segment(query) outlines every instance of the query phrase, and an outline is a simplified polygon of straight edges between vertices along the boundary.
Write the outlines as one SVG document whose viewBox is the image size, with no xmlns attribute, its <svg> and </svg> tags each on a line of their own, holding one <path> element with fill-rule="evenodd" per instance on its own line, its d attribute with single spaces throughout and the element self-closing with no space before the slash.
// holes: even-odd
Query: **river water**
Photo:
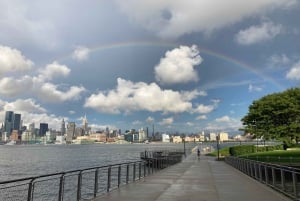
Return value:
<svg viewBox="0 0 300 201">
<path fill-rule="evenodd" d="M 154 150 L 176 149 L 183 150 L 183 144 L 175 144 L 151 143 L 149 144 L 102 144 L 80 145 L 16 145 L 10 146 L 0 145 L 0 181 L 4 181 L 8 180 L 17 179 L 45 174 L 55 173 L 64 171 L 80 169 L 118 163 L 133 160 L 140 160 L 140 152 L 147 150 L 149 151 Z M 195 146 L 194 143 L 186 146 L 189 149 Z"/>
</svg>

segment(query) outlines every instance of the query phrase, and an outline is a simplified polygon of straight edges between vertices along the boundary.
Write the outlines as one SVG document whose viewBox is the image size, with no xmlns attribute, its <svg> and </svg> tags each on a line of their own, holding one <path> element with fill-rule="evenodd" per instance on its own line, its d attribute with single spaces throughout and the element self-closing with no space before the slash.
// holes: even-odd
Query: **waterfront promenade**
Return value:
<svg viewBox="0 0 300 201">
<path fill-rule="evenodd" d="M 180 163 L 158 172 L 150 176 L 110 192 L 93 200 L 94 201 L 150 201 L 277 201 L 290 200 L 290 199 L 253 179 L 244 174 L 222 161 L 216 161 L 214 158 L 202 156 L 199 161 L 196 154 L 191 154 Z"/>
</svg>

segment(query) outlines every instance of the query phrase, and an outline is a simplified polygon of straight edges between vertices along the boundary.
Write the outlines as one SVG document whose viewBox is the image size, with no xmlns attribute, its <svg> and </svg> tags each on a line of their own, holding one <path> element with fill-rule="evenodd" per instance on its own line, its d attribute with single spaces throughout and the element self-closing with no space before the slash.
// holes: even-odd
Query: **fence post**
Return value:
<svg viewBox="0 0 300 201">
<path fill-rule="evenodd" d="M 95 172 L 95 177 L 94 190 L 94 199 L 97 195 L 98 187 L 98 167 Z"/>
<path fill-rule="evenodd" d="M 133 183 L 135 181 L 136 175 L 136 163 L 132 164 L 134 165 L 133 168 Z"/>
<path fill-rule="evenodd" d="M 294 195 L 296 199 L 298 198 L 297 185 L 297 176 L 294 170 L 292 173 L 293 185 L 293 187 Z"/>
<path fill-rule="evenodd" d="M 34 179 L 31 179 L 29 184 L 28 191 L 27 201 L 31 201 L 32 195 L 33 191 L 32 193 L 33 185 L 33 183 Z"/>
<path fill-rule="evenodd" d="M 282 169 L 280 169 L 281 175 L 281 182 L 282 190 L 285 191 L 285 183 L 284 170 Z"/>
<path fill-rule="evenodd" d="M 64 184 L 64 174 L 62 174 L 60 178 L 59 187 L 59 196 L 58 194 L 59 198 L 58 196 L 58 201 L 62 201 L 63 199 Z"/>
<path fill-rule="evenodd" d="M 109 192 L 111 185 L 111 166 L 109 166 L 108 169 L 107 182 L 107 192 Z"/>
<path fill-rule="evenodd" d="M 77 201 L 79 201 L 81 198 L 81 191 L 82 177 L 82 171 L 79 171 L 78 179 L 77 190 Z"/>
<path fill-rule="evenodd" d="M 272 167 L 272 182 L 274 188 L 276 184 L 276 176 L 274 167 Z"/>
<path fill-rule="evenodd" d="M 141 162 L 139 162 L 139 181 L 141 178 L 141 170 L 142 166 L 141 168 Z"/>
<path fill-rule="evenodd" d="M 128 184 L 129 180 L 129 164 L 127 164 L 126 171 L 126 184 Z"/>
<path fill-rule="evenodd" d="M 119 165 L 118 168 L 118 189 L 120 187 L 121 179 L 121 165 Z"/>
</svg>

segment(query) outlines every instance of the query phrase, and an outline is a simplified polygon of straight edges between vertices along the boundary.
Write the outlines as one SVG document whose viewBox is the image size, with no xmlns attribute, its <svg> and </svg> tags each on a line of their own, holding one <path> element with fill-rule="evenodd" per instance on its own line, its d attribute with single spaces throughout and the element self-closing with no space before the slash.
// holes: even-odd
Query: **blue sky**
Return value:
<svg viewBox="0 0 300 201">
<path fill-rule="evenodd" d="M 270 93 L 279 92 L 292 87 L 299 87 L 300 81 L 300 2 L 296 0 L 257 0 L 248 2 L 235 0 L 222 1 L 214 0 L 167 0 L 163 1 L 137 0 L 100 0 L 96 1 L 70 0 L 36 1 L 0 0 L 0 122 L 4 121 L 4 111 L 11 110 L 22 114 L 23 124 L 47 122 L 51 128 L 58 129 L 63 118 L 68 122 L 73 120 L 81 127 L 82 117 L 86 114 L 90 125 L 93 130 L 103 129 L 107 127 L 121 129 L 155 127 L 157 131 L 195 133 L 206 131 L 217 131 L 236 132 L 241 126 L 240 119 L 247 113 L 249 105 L 255 100 Z"/>
</svg>

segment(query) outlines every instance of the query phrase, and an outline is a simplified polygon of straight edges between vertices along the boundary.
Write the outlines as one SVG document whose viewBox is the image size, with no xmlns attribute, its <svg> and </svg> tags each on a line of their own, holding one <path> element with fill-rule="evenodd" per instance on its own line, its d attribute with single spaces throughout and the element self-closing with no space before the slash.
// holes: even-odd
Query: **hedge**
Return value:
<svg viewBox="0 0 300 201">
<path fill-rule="evenodd" d="M 229 147 L 229 152 L 231 156 L 237 156 L 242 155 L 249 154 L 257 152 L 262 152 L 278 150 L 283 150 L 283 145 L 264 146 L 259 146 L 257 147 L 254 145 L 241 145 L 239 146 Z"/>
</svg>

